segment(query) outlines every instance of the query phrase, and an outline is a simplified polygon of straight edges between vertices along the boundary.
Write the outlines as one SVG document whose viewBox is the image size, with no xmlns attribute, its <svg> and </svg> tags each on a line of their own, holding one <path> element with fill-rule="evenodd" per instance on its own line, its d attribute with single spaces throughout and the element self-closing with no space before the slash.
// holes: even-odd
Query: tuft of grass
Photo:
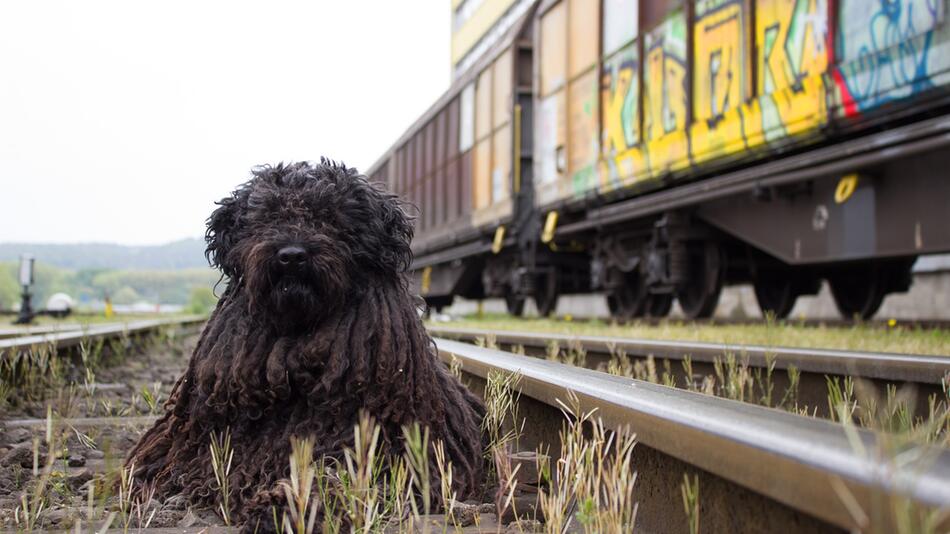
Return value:
<svg viewBox="0 0 950 534">
<path fill-rule="evenodd" d="M 630 378 L 634 378 L 634 370 L 632 361 L 629 357 L 624 349 L 618 347 L 610 342 L 607 346 L 610 357 L 608 362 L 606 371 L 611 374 Z"/>
<path fill-rule="evenodd" d="M 141 389 L 141 396 L 147 407 L 149 415 L 155 415 L 159 413 L 162 407 L 161 396 L 162 398 L 161 389 L 162 385 L 160 381 L 153 383 L 151 388 L 144 386 Z"/>
<path fill-rule="evenodd" d="M 635 435 L 625 430 L 610 433 L 600 418 L 595 418 L 595 410 L 583 412 L 576 396 L 570 391 L 567 402 L 558 401 L 565 416 L 565 422 L 560 433 L 561 456 L 554 465 L 539 465 L 539 471 L 547 484 L 540 490 L 539 501 L 546 520 L 545 533 L 560 534 L 569 528 L 573 517 L 577 518 L 587 532 L 617 534 L 633 532 L 638 507 L 633 497 L 636 475 L 632 463 L 633 448 L 636 442 Z"/>
<path fill-rule="evenodd" d="M 422 533 L 428 534 L 430 526 L 428 521 L 419 521 L 420 516 L 428 516 L 431 511 L 431 478 L 429 456 L 429 430 L 426 426 L 423 430 L 417 422 L 412 425 L 403 429 L 406 464 L 410 473 L 410 485 L 416 490 L 409 494 L 408 499 L 413 517 L 417 522 L 422 522 Z M 421 499 L 421 507 L 417 499 Z"/>
<path fill-rule="evenodd" d="M 886 400 L 861 398 L 866 394 L 860 384 L 857 388 L 857 411 L 846 399 L 836 406 L 837 417 L 855 453 L 880 463 L 884 468 L 876 475 L 887 481 L 898 481 L 910 479 L 924 466 L 935 459 L 940 450 L 922 443 L 918 433 L 931 431 L 921 427 L 947 425 L 947 410 L 927 420 L 909 424 L 899 413 L 904 410 L 900 406 L 904 404 L 895 393 L 888 392 Z M 918 505 L 908 496 L 899 491 L 895 493 L 871 492 L 868 509 L 864 508 L 842 479 L 834 477 L 831 483 L 843 506 L 850 514 L 859 531 L 873 533 L 920 534 L 936 534 L 949 515 L 947 509 L 934 509 Z M 865 443 L 858 434 L 855 420 L 855 412 L 858 419 L 863 419 L 875 438 L 871 443 Z M 903 428 L 893 428 L 895 415 Z M 901 487 L 897 482 L 891 487 Z"/>
<path fill-rule="evenodd" d="M 699 487 L 699 479 L 698 474 L 693 476 L 692 482 L 685 472 L 681 486 L 681 493 L 683 500 L 684 509 L 687 517 L 687 522 L 690 534 L 698 534 L 700 529 Z"/>
<path fill-rule="evenodd" d="M 518 388 L 522 375 L 515 373 L 508 373 L 492 370 L 487 374 L 484 397 L 486 413 L 482 423 L 482 430 L 487 439 L 485 457 L 489 462 L 489 481 L 495 481 L 498 470 L 494 461 L 498 454 L 505 456 L 510 449 L 517 446 L 526 421 L 519 417 L 518 411 L 520 395 Z"/>
<path fill-rule="evenodd" d="M 209 446 L 213 471 L 220 496 L 219 510 L 226 526 L 231 526 L 230 513 L 230 495 L 229 478 L 231 470 L 234 452 L 231 443 L 230 429 L 226 429 L 223 434 L 218 434 L 212 431 L 210 438 L 211 442 Z"/>
<path fill-rule="evenodd" d="M 384 524 L 386 515 L 390 511 L 383 490 L 386 486 L 382 482 L 382 473 L 384 465 L 378 453 L 380 433 L 380 428 L 367 413 L 362 412 L 354 429 L 354 446 L 344 450 L 344 462 L 345 468 L 339 478 L 338 497 L 350 520 L 352 532 L 359 533 L 377 532 Z"/>
<path fill-rule="evenodd" d="M 739 360 L 733 352 L 727 352 L 724 357 L 716 357 L 713 362 L 716 376 L 720 384 L 719 395 L 730 399 L 745 402 L 751 394 L 753 380 L 748 363 L 745 359 Z"/>
<path fill-rule="evenodd" d="M 835 377 L 825 376 L 828 392 L 828 401 L 829 413 L 833 421 L 841 421 L 843 417 L 847 417 L 850 421 L 854 417 L 857 406 L 854 394 L 854 380 L 850 377 L 845 377 L 842 382 L 836 375 Z"/>
<path fill-rule="evenodd" d="M 453 476 L 452 462 L 446 459 L 444 445 L 442 441 L 438 439 L 433 448 L 433 453 L 438 474 L 440 496 L 442 502 L 442 506 L 446 519 L 443 530 L 443 534 L 448 525 L 448 521 L 455 521 L 453 512 L 456 501 L 456 493 L 452 490 Z"/>
<path fill-rule="evenodd" d="M 319 509 L 318 503 L 314 502 L 312 490 L 316 474 L 313 461 L 313 450 L 314 442 L 312 437 L 302 438 L 292 437 L 291 442 L 292 451 L 289 458 L 290 466 L 290 480 L 280 482 L 286 498 L 287 506 L 281 521 L 281 527 L 277 531 L 283 531 L 289 534 L 312 534 Z"/>
</svg>

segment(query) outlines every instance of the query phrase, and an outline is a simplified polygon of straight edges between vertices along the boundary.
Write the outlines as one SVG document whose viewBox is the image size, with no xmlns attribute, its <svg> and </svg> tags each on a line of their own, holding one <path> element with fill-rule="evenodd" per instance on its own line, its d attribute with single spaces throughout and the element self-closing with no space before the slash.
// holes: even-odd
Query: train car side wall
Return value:
<svg viewBox="0 0 950 534">
<path fill-rule="evenodd" d="M 856 117 L 881 119 L 880 106 L 925 95 L 950 83 L 950 26 L 945 21 L 948 0 L 896 0 L 885 2 L 856 0 L 705 0 L 646 2 L 611 0 L 600 2 L 560 0 L 538 15 L 540 74 L 536 119 L 536 205 L 545 210 L 591 195 L 623 196 L 623 192 L 671 185 L 666 178 L 687 179 L 714 164 L 720 167 L 773 157 L 794 147 L 834 137 L 837 123 L 851 123 Z"/>
</svg>

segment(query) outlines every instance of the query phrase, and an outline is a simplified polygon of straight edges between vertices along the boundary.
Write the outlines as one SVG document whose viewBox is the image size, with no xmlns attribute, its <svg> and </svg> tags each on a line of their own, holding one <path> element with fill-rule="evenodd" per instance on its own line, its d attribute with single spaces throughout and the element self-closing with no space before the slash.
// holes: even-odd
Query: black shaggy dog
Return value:
<svg viewBox="0 0 950 534">
<path fill-rule="evenodd" d="M 230 481 L 232 514 L 248 528 L 273 526 L 271 507 L 282 504 L 277 482 L 289 474 L 290 437 L 314 437 L 314 457 L 342 458 L 344 447 L 351 446 L 360 411 L 368 412 L 379 424 L 385 451 L 402 452 L 402 427 L 416 422 L 430 429 L 432 441 L 442 440 L 453 465 L 453 482 L 461 500 L 480 483 L 482 404 L 443 367 L 418 315 L 419 299 L 409 294 L 405 273 L 410 263 L 412 227 L 397 198 L 378 189 L 352 169 L 323 159 L 320 164 L 298 163 L 256 168 L 252 179 L 221 201 L 207 222 L 207 257 L 230 281 L 201 336 L 184 375 L 177 382 L 165 406 L 166 414 L 140 439 L 126 462 L 134 467 L 137 480 L 153 485 L 159 498 L 183 493 L 193 504 L 212 505 L 218 498 L 209 450 L 212 432 L 231 431 L 234 456 Z"/>
</svg>

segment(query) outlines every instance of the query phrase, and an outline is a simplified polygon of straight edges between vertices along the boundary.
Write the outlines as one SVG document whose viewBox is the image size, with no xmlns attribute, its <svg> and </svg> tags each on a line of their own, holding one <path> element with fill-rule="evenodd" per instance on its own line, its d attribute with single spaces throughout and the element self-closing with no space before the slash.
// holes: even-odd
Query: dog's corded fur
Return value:
<svg viewBox="0 0 950 534">
<path fill-rule="evenodd" d="M 359 412 L 364 409 L 380 424 L 385 452 L 402 452 L 402 427 L 417 422 L 430 428 L 432 440 L 442 440 L 453 465 L 453 482 L 461 500 L 480 483 L 482 404 L 443 367 L 418 315 L 419 299 L 410 294 L 404 274 L 411 261 L 412 226 L 397 198 L 374 187 L 353 169 L 324 160 L 320 164 L 298 163 L 256 168 L 252 179 L 225 198 L 207 221 L 208 260 L 230 280 L 199 341 L 185 373 L 176 383 L 160 420 L 144 435 L 129 455 L 137 480 L 154 485 L 159 496 L 183 494 L 196 504 L 213 504 L 218 498 L 209 450 L 211 432 L 231 431 L 234 455 L 230 480 L 232 510 L 238 520 L 272 522 L 270 506 L 281 501 L 275 483 L 289 474 L 290 437 L 315 437 L 314 456 L 342 457 L 343 448 L 351 444 Z M 290 243 L 307 250 L 307 266 L 290 276 L 280 273 L 276 253 Z"/>
</svg>

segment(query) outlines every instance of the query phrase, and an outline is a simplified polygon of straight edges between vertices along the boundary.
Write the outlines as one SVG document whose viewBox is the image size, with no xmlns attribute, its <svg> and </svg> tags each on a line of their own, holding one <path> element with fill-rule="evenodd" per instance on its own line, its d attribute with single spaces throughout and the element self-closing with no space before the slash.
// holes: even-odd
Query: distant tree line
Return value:
<svg viewBox="0 0 950 534">
<path fill-rule="evenodd" d="M 211 290 L 219 279 L 219 273 L 208 267 L 171 270 L 138 270 L 94 268 L 70 269 L 53 266 L 38 260 L 35 266 L 34 306 L 41 308 L 53 293 L 63 292 L 71 296 L 79 306 L 102 300 L 108 295 L 114 304 L 134 304 L 143 301 L 158 304 L 179 304 L 191 307 L 202 307 L 214 305 L 214 297 Z M 8 309 L 20 300 L 20 289 L 17 279 L 18 261 L 0 261 L 0 308 Z M 219 291 L 223 291 L 223 283 Z"/>
<path fill-rule="evenodd" d="M 17 261 L 22 253 L 32 253 L 39 261 L 62 268 L 76 270 L 87 269 L 148 270 L 164 271 L 206 267 L 207 263 L 204 256 L 205 243 L 203 239 L 194 238 L 176 241 L 162 245 L 146 246 L 132 246 L 104 243 L 60 244 L 0 243 L 0 261 Z"/>
</svg>

